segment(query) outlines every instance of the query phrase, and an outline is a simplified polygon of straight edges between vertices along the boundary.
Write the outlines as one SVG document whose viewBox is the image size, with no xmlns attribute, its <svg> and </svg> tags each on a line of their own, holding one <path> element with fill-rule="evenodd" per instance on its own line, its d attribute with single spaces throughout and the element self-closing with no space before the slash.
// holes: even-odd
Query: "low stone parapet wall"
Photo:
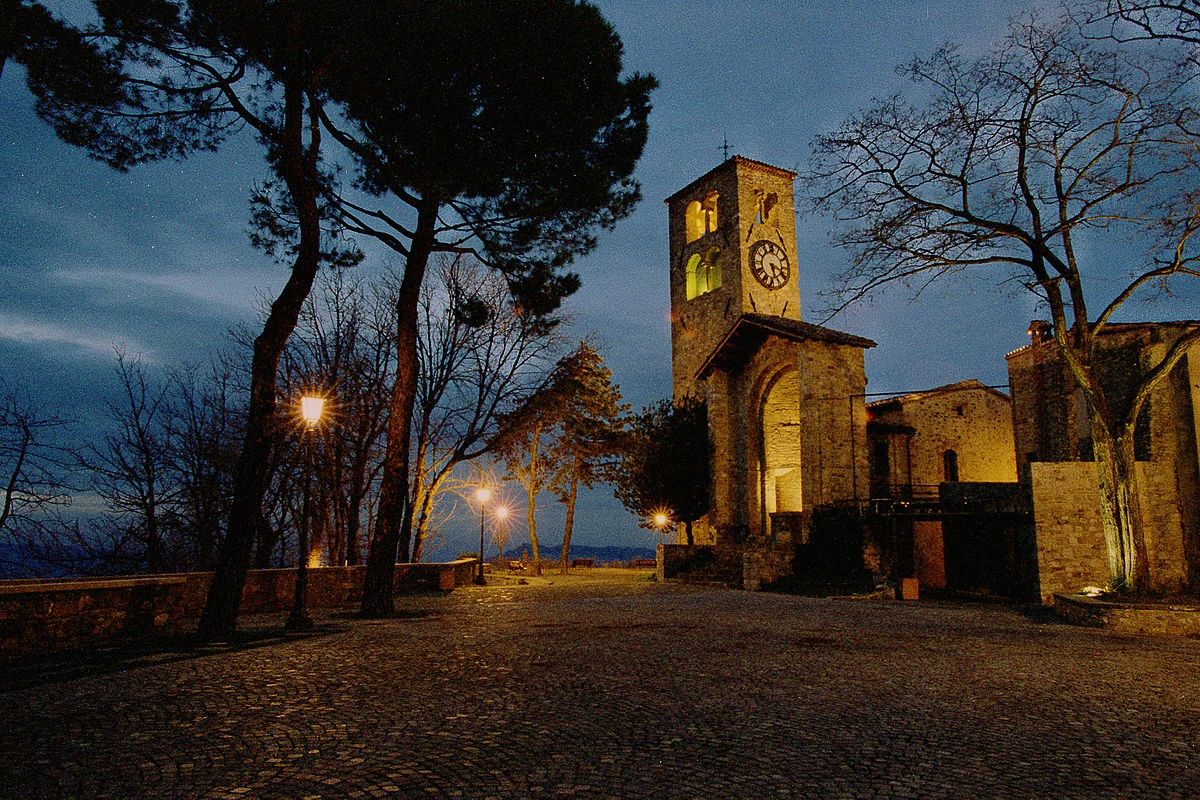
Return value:
<svg viewBox="0 0 1200 800">
<path fill-rule="evenodd" d="M 657 579 L 662 582 L 672 579 L 682 572 L 686 572 L 712 562 L 714 558 L 714 545 L 701 545 L 669 544 L 663 543 L 658 545 L 657 552 Z"/>
<path fill-rule="evenodd" d="M 130 577 L 0 581 L 0 657 L 103 644 L 122 638 L 185 632 L 202 613 L 213 573 L 204 572 Z M 336 608 L 356 605 L 361 599 L 365 566 L 317 567 L 309 569 L 308 604 L 310 608 Z M 395 593 L 400 594 L 418 591 L 448 591 L 472 582 L 477 560 L 462 559 L 450 563 L 396 564 Z M 245 583 L 240 611 L 245 614 L 283 611 L 291 607 L 296 569 L 249 570 Z"/>
<path fill-rule="evenodd" d="M 1092 598 L 1082 595 L 1056 594 L 1053 599 L 1055 612 L 1065 620 L 1074 624 L 1091 627 L 1101 627 L 1122 634 L 1200 636 L 1200 605 L 1159 603 L 1115 602 Z"/>
</svg>

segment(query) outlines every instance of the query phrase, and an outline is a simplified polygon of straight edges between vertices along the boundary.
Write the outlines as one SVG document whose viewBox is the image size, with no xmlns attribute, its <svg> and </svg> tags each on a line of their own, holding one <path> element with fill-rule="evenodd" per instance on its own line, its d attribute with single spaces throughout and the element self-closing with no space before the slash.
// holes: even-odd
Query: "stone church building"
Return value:
<svg viewBox="0 0 1200 800">
<path fill-rule="evenodd" d="M 699 571 L 725 582 L 751 589 L 794 573 L 808 552 L 814 512 L 827 509 L 853 510 L 863 520 L 862 563 L 870 572 L 920 579 L 924 585 L 1043 597 L 1054 591 L 1075 590 L 1079 581 L 1102 583 L 1102 539 L 1080 498 L 1090 498 L 1081 465 L 1055 469 L 1044 462 L 1079 459 L 1078 414 L 1050 390 L 1063 383 L 1043 340 L 1008 357 L 1013 398 L 974 380 L 869 403 L 863 355 L 873 340 L 803 321 L 801 313 L 792 172 L 736 155 L 668 197 L 673 394 L 677 400 L 689 396 L 706 401 L 713 452 L 713 490 L 710 514 L 693 526 L 695 547 L 678 542 L 661 550 L 659 568 L 663 579 Z M 1183 464 L 1179 469 L 1147 467 L 1150 490 L 1180 511 L 1165 516 L 1181 533 L 1167 535 L 1152 556 L 1165 587 L 1200 578 L 1200 484 L 1196 430 L 1200 423 L 1200 371 L 1185 360 L 1161 399 L 1153 400 L 1154 416 L 1162 418 L 1154 442 L 1159 461 Z M 1046 408 L 1067 408 L 1068 420 L 1048 419 Z M 1123 335 L 1159 340 L 1136 325 Z M 1062 440 L 1057 446 L 1044 443 L 1049 430 Z M 886 543 L 867 541 L 883 529 Z"/>
<path fill-rule="evenodd" d="M 752 584 L 789 573 L 796 545 L 802 541 L 814 507 L 866 497 L 869 464 L 866 439 L 864 350 L 875 345 L 871 340 L 802 321 L 799 290 L 792 172 L 735 155 L 668 198 L 673 388 L 676 399 L 691 395 L 706 400 L 714 452 L 715 484 L 710 515 L 694 529 L 697 542 L 742 550 L 754 562 Z"/>
</svg>

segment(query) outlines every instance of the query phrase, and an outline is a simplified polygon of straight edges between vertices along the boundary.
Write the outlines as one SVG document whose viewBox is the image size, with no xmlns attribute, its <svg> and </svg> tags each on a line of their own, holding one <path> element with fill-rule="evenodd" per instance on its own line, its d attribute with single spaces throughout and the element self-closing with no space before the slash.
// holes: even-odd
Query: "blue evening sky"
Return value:
<svg viewBox="0 0 1200 800">
<path fill-rule="evenodd" d="M 115 389 L 113 348 L 120 347 L 156 367 L 206 359 L 233 324 L 253 322 L 256 299 L 276 294 L 285 277 L 284 269 L 250 248 L 246 237 L 249 192 L 266 174 L 257 147 L 247 136 L 216 153 L 116 174 L 60 142 L 33 116 L 21 69 L 9 64 L 0 81 L 0 329 L 0 376 L 36 395 L 48 409 L 80 419 L 84 435 L 97 433 L 99 402 Z M 646 199 L 579 267 L 584 287 L 568 304 L 575 336 L 594 335 L 627 399 L 637 407 L 670 394 L 666 196 L 719 163 L 724 136 L 734 153 L 796 170 L 805 168 L 810 140 L 874 98 L 903 88 L 894 66 L 951 40 L 976 53 L 1003 33 L 1008 15 L 1033 7 L 1031 1 L 955 0 L 870 2 L 605 0 L 600 5 L 625 42 L 627 69 L 654 73 L 662 85 L 655 95 L 650 139 L 637 173 Z M 1037 313 L 1031 298 L 979 278 L 938 284 L 916 299 L 898 289 L 840 316 L 828 324 L 880 342 L 866 357 L 870 392 L 920 389 L 972 377 L 993 385 L 1006 383 L 1004 353 L 1025 343 L 1027 321 Z M 848 257 L 828 244 L 829 220 L 806 216 L 800 209 L 798 253 L 803 306 L 807 319 Z M 593 544 L 652 544 L 651 536 L 602 487 L 581 499 L 575 541 Z M 538 516 L 542 539 L 556 541 L 562 513 L 548 496 Z M 470 549 L 470 525 L 450 532 L 447 550 Z"/>
</svg>

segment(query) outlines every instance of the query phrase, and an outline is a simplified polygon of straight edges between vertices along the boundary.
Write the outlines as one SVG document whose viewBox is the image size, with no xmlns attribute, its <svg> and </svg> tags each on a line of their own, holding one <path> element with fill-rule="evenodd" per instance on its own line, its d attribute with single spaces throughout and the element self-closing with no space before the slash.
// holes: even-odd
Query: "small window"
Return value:
<svg viewBox="0 0 1200 800">
<path fill-rule="evenodd" d="M 690 202 L 685 209 L 685 228 L 686 242 L 690 243 L 709 233 L 716 231 L 718 226 L 718 202 L 719 194 L 711 190 L 703 199 Z"/>
<path fill-rule="evenodd" d="M 950 449 L 943 452 L 943 469 L 944 481 L 949 482 L 959 482 L 959 472 L 958 457 L 956 451 Z"/>
<path fill-rule="evenodd" d="M 714 247 L 708 249 L 703 256 L 698 253 L 691 256 L 688 260 L 686 267 L 686 298 L 690 300 L 721 287 L 721 273 L 719 261 L 720 248 Z"/>
<path fill-rule="evenodd" d="M 699 290 L 701 257 L 700 254 L 693 254 L 688 260 L 686 268 L 686 296 L 689 301 L 700 294 Z"/>
<path fill-rule="evenodd" d="M 762 224 L 770 221 L 774 209 L 778 202 L 778 195 L 774 192 L 767 193 L 762 189 L 756 189 L 754 193 L 756 204 L 756 212 L 755 223 Z"/>
<path fill-rule="evenodd" d="M 687 206 L 685 212 L 686 241 L 689 243 L 698 239 L 705 233 L 705 222 L 703 210 L 700 201 L 692 201 Z"/>
<path fill-rule="evenodd" d="M 881 439 L 873 443 L 871 454 L 871 473 L 873 477 L 886 480 L 890 476 L 889 455 L 889 442 L 885 439 Z"/>
</svg>

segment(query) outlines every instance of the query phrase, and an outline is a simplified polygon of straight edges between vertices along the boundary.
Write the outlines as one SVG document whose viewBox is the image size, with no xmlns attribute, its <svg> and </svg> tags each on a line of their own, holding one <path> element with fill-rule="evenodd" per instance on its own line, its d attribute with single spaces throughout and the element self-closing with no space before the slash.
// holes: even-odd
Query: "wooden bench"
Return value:
<svg viewBox="0 0 1200 800">
<path fill-rule="evenodd" d="M 507 566 L 510 572 L 523 572 L 527 570 L 525 564 L 520 561 L 507 561 Z"/>
<path fill-rule="evenodd" d="M 657 567 L 657 559 L 651 559 L 643 558 L 641 559 L 634 559 L 631 563 L 631 567 L 636 568 L 653 568 Z"/>
</svg>

